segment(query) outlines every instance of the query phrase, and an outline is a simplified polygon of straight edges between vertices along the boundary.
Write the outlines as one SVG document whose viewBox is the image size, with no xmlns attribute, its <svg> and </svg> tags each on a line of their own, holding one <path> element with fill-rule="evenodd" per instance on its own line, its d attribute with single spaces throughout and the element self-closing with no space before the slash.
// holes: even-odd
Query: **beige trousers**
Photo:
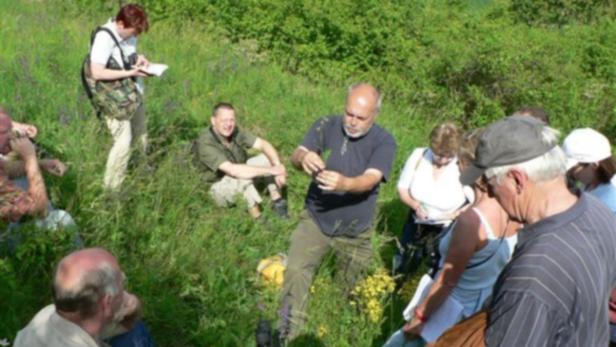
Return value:
<svg viewBox="0 0 616 347">
<path fill-rule="evenodd" d="M 235 202 L 236 196 L 241 194 L 250 208 L 262 202 L 262 199 L 254 185 L 253 180 L 249 179 L 238 179 L 225 175 L 221 180 L 213 184 L 210 189 L 210 196 L 214 199 L 218 206 L 223 207 L 233 204 Z M 247 160 L 246 164 L 256 166 L 271 166 L 270 162 L 264 154 L 260 154 Z M 268 182 L 268 189 L 276 189 L 274 183 Z"/>
<path fill-rule="evenodd" d="M 129 120 L 119 120 L 109 117 L 105 117 L 105 121 L 113 139 L 113 145 L 108 156 L 104 178 L 104 188 L 110 190 L 117 190 L 125 178 L 132 145 L 136 145 L 139 151 L 145 154 L 147 146 L 147 132 L 144 105 L 142 104 L 137 110 L 135 115 Z"/>
</svg>

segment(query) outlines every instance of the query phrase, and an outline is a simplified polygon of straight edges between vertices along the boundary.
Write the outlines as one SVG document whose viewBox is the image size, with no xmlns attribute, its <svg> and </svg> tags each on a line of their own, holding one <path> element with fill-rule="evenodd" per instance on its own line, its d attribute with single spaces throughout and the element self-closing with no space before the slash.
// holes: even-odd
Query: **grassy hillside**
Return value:
<svg viewBox="0 0 616 347">
<path fill-rule="evenodd" d="M 218 101 L 225 100 L 237 105 L 240 124 L 275 143 L 288 165 L 288 157 L 312 122 L 319 116 L 342 111 L 345 91 L 342 87 L 315 84 L 284 72 L 278 65 L 262 62 L 249 41 L 231 45 L 200 24 L 192 23 L 179 28 L 165 23 L 155 23 L 140 42 L 140 49 L 154 62 L 164 62 L 171 66 L 165 77 L 148 79 L 146 86 L 146 102 L 152 150 L 146 161 L 156 169 L 153 173 L 135 164 L 120 196 L 104 195 L 101 186 L 104 164 L 111 141 L 107 131 L 94 116 L 80 86 L 79 67 L 87 50 L 91 30 L 113 13 L 90 15 L 62 11 L 52 2 L 0 0 L 0 104 L 9 108 L 15 119 L 36 124 L 39 128 L 39 144 L 70 164 L 70 171 L 64 179 L 46 178 L 53 201 L 74 215 L 87 245 L 105 247 L 117 255 L 127 274 L 129 288 L 141 297 L 145 305 L 145 317 L 160 346 L 254 346 L 254 328 L 259 317 L 275 318 L 278 293 L 261 285 L 254 269 L 261 258 L 285 251 L 301 210 L 308 179 L 298 172 L 290 173 L 288 191 L 292 217 L 287 223 L 271 217 L 270 226 L 252 222 L 242 208 L 222 210 L 215 207 L 191 166 L 187 164 L 186 147 L 207 123 L 211 107 Z M 49 286 L 52 267 L 72 246 L 65 234 L 42 232 L 27 226 L 27 237 L 16 255 L 0 259 L 0 338 L 13 339 L 16 332 L 28 322 L 35 312 L 51 300 Z M 340 295 L 340 289 L 331 277 L 332 267 L 329 262 L 318 274 L 310 307 L 311 316 L 304 345 L 347 346 L 377 346 L 400 324 L 399 309 L 388 306 L 376 322 Z M 393 133 L 399 145 L 394 178 L 411 148 L 424 141 L 431 126 L 408 105 L 393 106 L 386 97 L 379 122 Z M 388 183 L 381 192 L 379 226 L 373 241 L 377 251 L 373 266 L 374 271 L 389 262 L 388 249 L 393 233 L 397 233 L 405 212 L 397 201 L 393 183 Z"/>
</svg>

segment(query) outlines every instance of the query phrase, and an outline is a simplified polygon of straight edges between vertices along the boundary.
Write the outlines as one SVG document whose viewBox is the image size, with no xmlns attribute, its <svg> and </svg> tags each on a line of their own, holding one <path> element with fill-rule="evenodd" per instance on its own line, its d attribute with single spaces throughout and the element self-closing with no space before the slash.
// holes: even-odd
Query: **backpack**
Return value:
<svg viewBox="0 0 616 347">
<path fill-rule="evenodd" d="M 139 107 L 142 103 L 142 96 L 137 87 L 135 77 L 116 79 L 118 80 L 95 80 L 91 77 L 90 62 L 90 52 L 88 52 L 82 65 L 81 72 L 81 78 L 84 89 L 96 112 L 98 118 L 104 115 L 119 120 L 126 120 L 131 119 Z M 131 70 L 131 60 L 127 60 L 115 36 L 108 28 L 98 27 L 93 32 L 91 36 L 90 51 L 94 41 L 95 37 L 97 33 L 103 31 L 110 35 L 116 45 L 120 50 L 122 62 L 117 62 L 112 55 L 106 64 L 106 68 L 114 70 Z"/>
</svg>

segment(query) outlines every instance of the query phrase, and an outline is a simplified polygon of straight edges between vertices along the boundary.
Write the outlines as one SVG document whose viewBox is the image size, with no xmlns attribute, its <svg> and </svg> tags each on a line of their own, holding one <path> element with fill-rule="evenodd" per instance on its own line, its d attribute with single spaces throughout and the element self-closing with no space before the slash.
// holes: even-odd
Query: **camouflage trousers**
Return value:
<svg viewBox="0 0 616 347">
<path fill-rule="evenodd" d="M 146 119 L 144 105 L 141 104 L 132 118 L 128 120 L 119 120 L 105 115 L 105 121 L 113 139 L 113 144 L 108 156 L 104 177 L 104 187 L 109 190 L 117 190 L 120 186 L 125 178 L 131 151 L 131 146 L 136 146 L 139 151 L 145 155 L 147 144 L 147 136 Z"/>
<path fill-rule="evenodd" d="M 284 281 L 281 299 L 282 303 L 280 329 L 282 338 L 289 341 L 298 336 L 307 318 L 306 309 L 314 275 L 327 254 L 333 251 L 336 257 L 336 279 L 343 287 L 348 295 L 370 264 L 372 253 L 371 237 L 372 232 L 366 231 L 353 238 L 342 236 L 326 236 L 320 229 L 308 211 L 304 210 L 301 215 L 299 223 L 291 237 L 290 247 L 287 259 L 287 267 L 284 274 Z"/>
</svg>

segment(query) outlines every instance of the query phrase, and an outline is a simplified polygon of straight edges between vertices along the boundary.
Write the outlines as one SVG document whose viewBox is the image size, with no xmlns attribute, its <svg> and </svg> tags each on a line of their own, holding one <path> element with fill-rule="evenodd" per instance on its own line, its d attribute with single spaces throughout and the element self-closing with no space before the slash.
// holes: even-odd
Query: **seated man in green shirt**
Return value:
<svg viewBox="0 0 616 347">
<path fill-rule="evenodd" d="M 214 107 L 211 119 L 211 126 L 203 131 L 193 145 L 192 149 L 195 165 L 203 171 L 203 176 L 205 180 L 212 183 L 210 194 L 219 206 L 227 206 L 233 203 L 237 195 L 241 194 L 247 203 L 250 215 L 254 218 L 260 217 L 261 213 L 259 204 L 263 201 L 253 183 L 253 179 L 261 177 L 266 179 L 274 211 L 280 216 L 284 218 L 288 217 L 286 201 L 282 197 L 280 189 L 285 185 L 287 174 L 275 148 L 267 141 L 244 130 L 240 130 L 236 125 L 235 110 L 230 103 L 219 103 Z M 248 159 L 247 149 L 255 149 L 263 153 Z"/>
</svg>

